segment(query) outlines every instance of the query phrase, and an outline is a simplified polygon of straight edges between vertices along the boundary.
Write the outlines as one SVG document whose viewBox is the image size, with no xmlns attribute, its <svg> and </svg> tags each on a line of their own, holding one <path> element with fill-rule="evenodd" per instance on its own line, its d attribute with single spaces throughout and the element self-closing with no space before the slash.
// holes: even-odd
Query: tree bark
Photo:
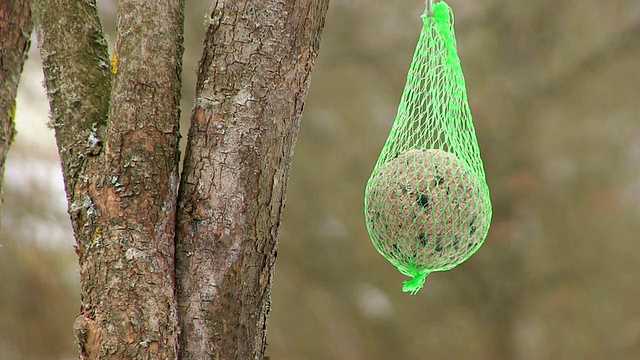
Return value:
<svg viewBox="0 0 640 360">
<path fill-rule="evenodd" d="M 266 2 L 261 0 L 217 1 L 214 5 L 198 77 L 197 103 L 193 111 L 178 205 L 177 193 L 179 93 L 182 49 L 183 0 L 144 1 L 120 0 L 114 57 L 110 64 L 95 1 L 63 0 L 54 2 L 34 0 L 33 5 L 51 108 L 80 263 L 82 294 L 81 312 L 74 325 L 81 359 L 177 358 L 178 354 L 178 312 L 181 317 L 181 359 L 260 359 L 264 357 L 267 317 L 280 221 L 293 149 L 329 0 L 278 1 Z M 177 273 L 174 278 L 174 245 L 177 249 Z M 174 281 L 179 283 L 177 311 Z"/>
<path fill-rule="evenodd" d="M 0 4 L 0 220 L 2 216 L 3 182 L 6 157 L 10 146 L 15 135 L 14 120 L 16 108 L 15 101 L 20 78 L 30 45 L 30 37 L 32 29 L 31 14 L 28 0 L 2 0 Z"/>
<path fill-rule="evenodd" d="M 180 359 L 263 359 L 266 343 L 266 324 L 270 303 L 270 290 L 278 243 L 278 236 L 291 160 L 310 77 L 318 51 L 328 0 L 290 0 L 274 1 L 252 0 L 223 0 L 215 2 L 205 40 L 205 48 L 200 64 L 196 94 L 196 104 L 193 110 L 179 194 L 176 242 L 176 271 L 180 327 Z"/>
<path fill-rule="evenodd" d="M 173 359 L 177 357 L 177 316 L 174 280 L 174 241 L 178 175 L 179 104 L 184 0 L 143 1 L 120 0 L 114 60 L 111 67 L 95 1 L 64 0 L 56 1 L 33 0 L 33 7 L 56 138 L 62 163 L 71 219 L 77 244 L 81 278 L 81 312 L 74 325 L 81 359 Z"/>
</svg>

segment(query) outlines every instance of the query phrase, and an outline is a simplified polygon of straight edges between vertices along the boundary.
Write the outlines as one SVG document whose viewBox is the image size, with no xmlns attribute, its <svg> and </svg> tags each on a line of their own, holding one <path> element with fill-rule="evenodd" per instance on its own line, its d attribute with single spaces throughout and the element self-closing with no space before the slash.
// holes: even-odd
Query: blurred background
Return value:
<svg viewBox="0 0 640 360">
<path fill-rule="evenodd" d="M 494 218 L 487 241 L 477 254 L 452 271 L 432 274 L 416 297 L 401 292 L 403 276 L 373 249 L 363 222 L 363 188 L 393 121 L 421 24 L 422 0 L 332 0 L 294 157 L 282 228 L 269 325 L 267 354 L 274 360 L 507 359 L 640 359 L 640 3 L 636 0 L 538 0 L 448 0 L 455 13 L 459 52 L 467 81 L 469 98 L 492 195 Z M 42 73 L 35 37 L 18 93 L 17 138 L 8 156 L 0 245 L 0 359 L 77 359 L 71 324 L 79 308 L 79 276 L 53 132 L 46 127 L 48 106 L 41 83 Z M 185 33 L 183 131 L 186 135 L 194 94 L 195 70 L 202 51 L 203 21 L 210 2 L 189 0 Z M 116 2 L 98 1 L 106 30 L 114 34 Z"/>
</svg>

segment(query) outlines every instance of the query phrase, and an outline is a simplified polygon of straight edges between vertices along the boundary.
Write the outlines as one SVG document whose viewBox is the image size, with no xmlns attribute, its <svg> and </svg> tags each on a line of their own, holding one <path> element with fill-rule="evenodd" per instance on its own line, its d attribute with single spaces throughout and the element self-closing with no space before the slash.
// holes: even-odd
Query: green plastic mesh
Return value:
<svg viewBox="0 0 640 360">
<path fill-rule="evenodd" d="M 392 128 L 366 186 L 365 195 L 365 216 L 367 229 L 375 248 L 403 274 L 413 278 L 404 283 L 403 291 L 415 294 L 423 287 L 426 278 L 431 272 L 449 270 L 463 262 L 477 251 L 483 243 L 489 229 L 492 213 L 489 192 L 467 98 L 465 82 L 456 47 L 452 9 L 444 2 L 438 2 L 422 16 L 424 23 L 407 77 L 406 83 Z"/>
</svg>

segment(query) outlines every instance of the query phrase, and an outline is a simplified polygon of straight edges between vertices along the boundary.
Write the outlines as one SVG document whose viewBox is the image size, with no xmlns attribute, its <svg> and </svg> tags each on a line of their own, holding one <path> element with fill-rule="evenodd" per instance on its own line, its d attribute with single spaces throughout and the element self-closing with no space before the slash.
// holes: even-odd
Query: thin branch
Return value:
<svg viewBox="0 0 640 360">
<path fill-rule="evenodd" d="M 593 72 L 599 67 L 609 63 L 610 60 L 616 58 L 620 52 L 630 49 L 635 45 L 640 37 L 640 21 L 635 21 L 616 33 L 610 36 L 604 41 L 585 54 L 574 61 L 562 71 L 558 71 L 540 82 L 538 86 L 524 92 L 517 97 L 516 105 L 526 108 L 533 106 L 537 101 L 552 98 L 558 94 L 568 91 L 571 86 L 576 83 L 576 79 Z"/>
</svg>

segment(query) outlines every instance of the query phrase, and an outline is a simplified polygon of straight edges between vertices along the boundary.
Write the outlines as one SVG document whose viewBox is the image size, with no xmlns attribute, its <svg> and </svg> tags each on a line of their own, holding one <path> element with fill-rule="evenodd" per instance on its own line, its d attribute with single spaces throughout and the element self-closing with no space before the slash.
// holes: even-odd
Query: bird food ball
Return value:
<svg viewBox="0 0 640 360">
<path fill-rule="evenodd" d="M 366 224 L 376 249 L 397 267 L 423 269 L 434 271 L 451 269 L 471 256 L 482 244 L 488 230 L 491 213 L 488 195 L 480 180 L 470 174 L 464 164 L 454 154 L 438 149 L 417 150 L 413 149 L 404 152 L 383 164 L 368 182 L 366 190 Z"/>
</svg>

